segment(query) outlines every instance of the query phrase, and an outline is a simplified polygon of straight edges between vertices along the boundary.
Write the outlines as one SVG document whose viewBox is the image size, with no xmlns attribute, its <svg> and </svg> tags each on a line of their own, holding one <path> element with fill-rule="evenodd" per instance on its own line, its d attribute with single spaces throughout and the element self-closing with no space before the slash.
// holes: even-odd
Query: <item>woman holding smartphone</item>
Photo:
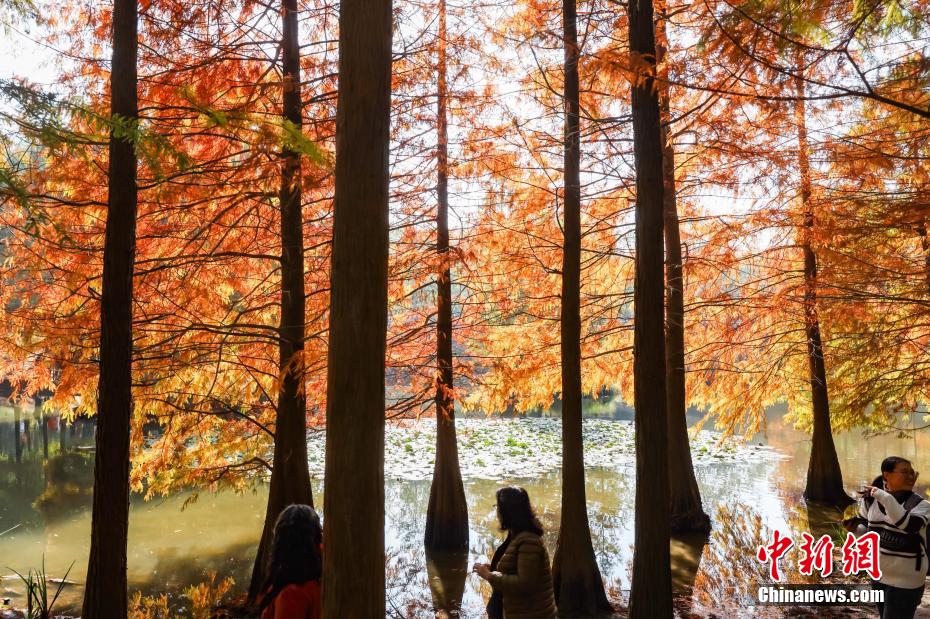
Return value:
<svg viewBox="0 0 930 619">
<path fill-rule="evenodd" d="M 926 530 L 930 515 L 930 502 L 912 491 L 919 474 L 913 469 L 911 462 L 901 457 L 890 456 L 881 463 L 881 475 L 870 484 L 862 486 L 858 517 L 844 523 L 850 531 L 861 523 L 879 535 L 881 578 L 872 582 L 873 589 L 884 590 L 884 602 L 877 605 L 881 619 L 912 619 L 922 598 L 930 560 L 926 546 Z"/>
<path fill-rule="evenodd" d="M 498 516 L 501 530 L 507 532 L 506 539 L 497 549 L 490 564 L 479 563 L 474 566 L 474 571 L 492 585 L 493 593 L 487 607 L 487 616 L 492 619 L 555 619 L 557 615 L 548 553 L 542 541 L 543 529 L 532 508 L 528 494 L 524 488 L 510 486 L 499 489 L 496 494 Z"/>
</svg>

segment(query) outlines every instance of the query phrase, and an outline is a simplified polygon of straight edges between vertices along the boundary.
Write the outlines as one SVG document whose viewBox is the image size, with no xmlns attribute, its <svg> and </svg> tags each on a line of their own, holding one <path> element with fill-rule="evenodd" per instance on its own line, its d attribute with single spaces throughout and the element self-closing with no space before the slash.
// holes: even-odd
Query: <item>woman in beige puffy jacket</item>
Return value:
<svg viewBox="0 0 930 619">
<path fill-rule="evenodd" d="M 497 490 L 497 511 L 501 529 L 507 531 L 507 537 L 494 554 L 491 564 L 475 564 L 474 571 L 492 585 L 493 593 L 487 609 L 489 619 L 554 619 L 557 615 L 554 597 L 549 556 L 542 540 L 543 530 L 533 511 L 526 489 L 509 486 Z"/>
</svg>

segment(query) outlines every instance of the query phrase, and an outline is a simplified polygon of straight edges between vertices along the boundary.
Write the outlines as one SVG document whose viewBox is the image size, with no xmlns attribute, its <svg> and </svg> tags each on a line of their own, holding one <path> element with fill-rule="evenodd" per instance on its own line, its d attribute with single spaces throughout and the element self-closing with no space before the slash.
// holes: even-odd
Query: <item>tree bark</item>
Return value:
<svg viewBox="0 0 930 619">
<path fill-rule="evenodd" d="M 668 430 L 669 435 L 670 529 L 672 533 L 710 532 L 710 517 L 704 512 L 699 488 L 695 477 L 688 433 L 686 412 L 687 408 L 686 385 L 683 271 L 675 175 L 675 154 L 671 136 L 670 96 L 667 69 L 664 64 L 659 76 L 659 93 L 664 186 L 663 199 L 664 230 L 666 254 L 666 371 Z M 656 27 L 657 46 L 659 61 L 667 52 L 668 42 L 666 28 L 665 2 L 661 2 Z"/>
<path fill-rule="evenodd" d="M 279 191 L 281 254 L 281 286 L 279 336 L 279 374 L 281 382 L 276 411 L 274 450 L 268 502 L 262 535 L 254 564 L 249 592 L 249 601 L 256 602 L 266 579 L 275 523 L 280 512 L 291 503 L 313 505 L 312 489 L 307 460 L 306 421 L 306 399 L 303 386 L 304 376 L 305 300 L 303 229 L 301 193 L 301 157 L 299 152 L 285 145 L 282 151 L 281 182 Z M 299 132 L 302 126 L 301 82 L 297 0 L 282 0 L 282 45 L 283 121 Z"/>
<path fill-rule="evenodd" d="M 581 234 L 579 80 L 578 68 L 579 54 L 575 0 L 563 0 L 564 96 L 564 145 L 563 248 L 561 310 L 562 441 L 563 445 L 561 515 L 559 535 L 553 561 L 553 581 L 555 598 L 561 613 L 593 614 L 611 611 L 594 553 L 586 506 L 582 427 L 582 409 L 580 289 Z"/>
<path fill-rule="evenodd" d="M 23 421 L 23 430 L 26 441 L 26 451 L 31 454 L 34 450 L 33 441 L 33 427 L 35 424 L 35 417 L 34 415 L 35 411 L 30 412 L 26 412 Z"/>
<path fill-rule="evenodd" d="M 133 407 L 131 388 L 133 273 L 134 266 L 137 204 L 137 163 L 133 138 L 124 131 L 112 130 L 109 139 L 108 199 L 101 300 L 101 329 L 93 506 L 90 550 L 82 616 L 95 619 L 124 619 L 127 615 L 127 547 L 129 502 L 130 430 Z M 133 134 L 138 118 L 137 85 L 137 5 L 135 0 L 114 0 L 111 84 L 111 117 L 119 124 L 126 123 Z"/>
<path fill-rule="evenodd" d="M 45 413 L 43 407 L 43 402 L 37 398 L 36 401 L 36 407 L 40 417 L 42 426 L 43 451 L 44 459 L 48 461 L 49 455 L 49 448 L 48 417 Z"/>
<path fill-rule="evenodd" d="M 634 296 L 634 373 L 636 444 L 635 534 L 630 613 L 631 618 L 666 619 L 673 615 L 670 567 L 670 515 L 667 400 L 665 371 L 663 215 L 664 207 L 663 160 L 659 105 L 655 79 L 655 44 L 652 0 L 642 0 L 629 5 L 629 36 L 632 65 L 645 68 L 632 87 L 632 110 L 636 180 L 636 254 Z"/>
<path fill-rule="evenodd" d="M 58 418 L 58 429 L 59 449 L 60 453 L 64 453 L 67 448 L 66 434 L 67 422 L 64 416 L 59 413 Z"/>
<path fill-rule="evenodd" d="M 439 265 L 437 284 L 437 373 L 435 399 L 436 409 L 436 454 L 425 528 L 425 547 L 429 550 L 467 550 L 469 541 L 467 506 L 459 463 L 455 425 L 452 336 L 452 303 L 448 216 L 448 166 L 446 5 L 444 0 L 439 0 L 439 32 L 437 70 L 437 237 L 436 249 Z"/>
<path fill-rule="evenodd" d="M 337 110 L 334 220 L 332 251 L 330 328 L 328 357 L 325 515 L 323 612 L 325 617 L 385 617 L 384 494 L 384 408 L 387 301 L 389 163 L 392 12 L 392 0 L 343 0 L 340 6 L 339 87 Z"/>
<path fill-rule="evenodd" d="M 798 162 L 801 185 L 801 203 L 803 211 L 803 221 L 801 235 L 804 259 L 804 309 L 813 414 L 813 427 L 811 453 L 804 496 L 809 500 L 843 507 L 853 502 L 843 487 L 843 479 L 832 435 L 827 381 L 817 305 L 817 261 L 813 246 L 815 220 L 812 196 L 812 188 L 809 158 L 809 146 L 806 125 L 806 108 L 804 98 L 804 82 L 801 75 L 802 65 L 799 61 L 798 66 L 799 72 L 795 79 L 798 96 L 793 105 L 798 134 Z"/>
</svg>

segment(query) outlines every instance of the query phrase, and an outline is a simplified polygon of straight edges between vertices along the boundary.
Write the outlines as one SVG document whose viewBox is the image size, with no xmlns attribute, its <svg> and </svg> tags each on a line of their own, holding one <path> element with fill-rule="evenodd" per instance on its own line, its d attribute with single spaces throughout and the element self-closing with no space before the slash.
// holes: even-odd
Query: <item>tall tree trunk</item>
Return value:
<svg viewBox="0 0 930 619">
<path fill-rule="evenodd" d="M 671 135 L 670 97 L 667 66 L 663 62 L 659 77 L 659 93 L 664 186 L 663 201 L 667 293 L 666 300 L 666 374 L 668 427 L 669 439 L 670 525 L 672 533 L 701 532 L 710 532 L 710 519 L 703 509 L 700 492 L 694 473 L 687 423 L 683 273 L 675 175 L 675 155 Z M 668 47 L 666 28 L 665 1 L 659 3 L 659 16 L 656 22 L 657 49 L 660 62 Z"/>
<path fill-rule="evenodd" d="M 292 503 L 313 505 L 312 490 L 307 460 L 306 417 L 306 400 L 303 388 L 304 372 L 305 304 L 303 231 L 301 193 L 301 153 L 285 145 L 282 152 L 281 183 L 279 192 L 281 252 L 281 287 L 279 337 L 279 372 L 281 383 L 276 411 L 274 450 L 268 502 L 262 535 L 254 564 L 249 592 L 250 601 L 256 602 L 266 579 L 275 522 L 281 511 Z M 297 0 L 282 0 L 282 47 L 283 121 L 299 133 L 302 126 L 301 82 Z"/>
<path fill-rule="evenodd" d="M 49 419 L 44 410 L 44 400 L 37 396 L 35 400 L 37 414 L 41 421 L 44 460 L 48 460 L 49 456 L 49 442 L 48 423 Z"/>
<path fill-rule="evenodd" d="M 14 440 L 14 454 L 16 463 L 20 463 L 22 460 L 22 439 L 21 435 L 22 431 L 22 408 L 17 404 L 13 404 L 14 422 L 13 426 L 14 426 L 13 436 Z"/>
<path fill-rule="evenodd" d="M 439 0 L 439 32 L 437 70 L 437 236 L 436 251 L 440 262 L 437 283 L 437 373 L 435 399 L 436 409 L 436 454 L 425 528 L 425 547 L 430 550 L 467 550 L 469 540 L 467 507 L 458 456 L 454 412 L 452 333 L 452 302 L 448 218 L 448 166 L 446 5 L 444 0 Z"/>
<path fill-rule="evenodd" d="M 817 305 L 817 259 L 812 246 L 815 226 L 809 158 L 809 146 L 806 125 L 806 108 L 804 98 L 804 81 L 801 75 L 802 65 L 799 61 L 798 66 L 799 71 L 795 80 L 798 97 L 793 104 L 798 134 L 798 163 L 801 182 L 801 203 L 803 211 L 803 223 L 801 233 L 804 261 L 804 310 L 813 412 L 813 429 L 811 453 L 804 496 L 808 500 L 841 506 L 850 505 L 853 501 L 844 491 L 842 475 L 832 435 L 827 382 Z"/>
<path fill-rule="evenodd" d="M 130 432 L 133 404 L 131 391 L 133 270 L 134 266 L 137 204 L 137 165 L 134 142 L 123 132 L 111 131 L 109 142 L 108 197 L 101 302 L 101 328 L 93 504 L 90 549 L 82 616 L 95 619 L 124 619 L 127 615 L 127 547 L 129 500 Z M 114 0 L 111 84 L 111 116 L 115 122 L 135 124 L 138 118 L 137 87 L 137 5 L 135 0 Z"/>
<path fill-rule="evenodd" d="M 392 0 L 343 0 L 340 6 L 339 85 L 337 112 L 334 218 L 332 252 L 330 330 L 328 355 L 325 516 L 323 613 L 326 618 L 385 617 L 384 494 L 384 409 L 387 302 L 389 159 L 392 13 Z"/>
<path fill-rule="evenodd" d="M 30 412 L 26 412 L 23 421 L 23 431 L 25 436 L 27 453 L 32 453 L 34 448 L 33 445 L 33 427 L 35 423 L 34 411 Z"/>
<path fill-rule="evenodd" d="M 59 413 L 58 418 L 58 427 L 59 449 L 60 453 L 65 453 L 67 446 L 66 436 L 67 422 L 64 416 Z"/>
<path fill-rule="evenodd" d="M 593 614 L 611 610 L 593 550 L 586 505 L 582 428 L 582 409 L 580 289 L 581 233 L 579 79 L 578 70 L 579 50 L 577 38 L 576 7 L 575 0 L 563 0 L 564 96 L 564 189 L 563 208 L 564 212 L 561 305 L 562 455 L 562 489 L 560 530 L 553 561 L 553 577 L 554 593 L 560 612 Z"/>
<path fill-rule="evenodd" d="M 636 255 L 634 297 L 634 373 L 636 444 L 635 533 L 630 618 L 663 619 L 673 617 L 670 566 L 670 543 L 668 427 L 665 371 L 663 218 L 664 208 L 663 159 L 659 104 L 655 79 L 655 44 L 652 0 L 642 0 L 629 5 L 629 36 L 632 66 L 642 66 L 647 73 L 637 80 L 632 89 L 632 110 L 636 180 Z"/>
</svg>

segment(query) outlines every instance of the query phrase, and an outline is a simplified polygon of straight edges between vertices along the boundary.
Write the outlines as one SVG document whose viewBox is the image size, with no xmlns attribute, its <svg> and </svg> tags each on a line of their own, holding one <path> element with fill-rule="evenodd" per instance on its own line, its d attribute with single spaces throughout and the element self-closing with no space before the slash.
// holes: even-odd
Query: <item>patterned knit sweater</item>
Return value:
<svg viewBox="0 0 930 619">
<path fill-rule="evenodd" d="M 925 530 L 930 519 L 930 503 L 925 499 L 909 510 L 903 505 L 913 493 L 909 491 L 897 491 L 890 493 L 880 489 L 875 491 L 873 501 L 859 500 L 858 516 L 868 521 L 869 530 L 878 532 L 880 536 L 886 531 L 900 538 L 908 534 L 916 534 L 925 539 Z M 928 558 L 925 550 L 921 544 L 911 544 L 902 549 L 886 548 L 884 544 L 880 548 L 881 583 L 891 586 L 912 589 L 924 586 L 927 574 Z"/>
</svg>

